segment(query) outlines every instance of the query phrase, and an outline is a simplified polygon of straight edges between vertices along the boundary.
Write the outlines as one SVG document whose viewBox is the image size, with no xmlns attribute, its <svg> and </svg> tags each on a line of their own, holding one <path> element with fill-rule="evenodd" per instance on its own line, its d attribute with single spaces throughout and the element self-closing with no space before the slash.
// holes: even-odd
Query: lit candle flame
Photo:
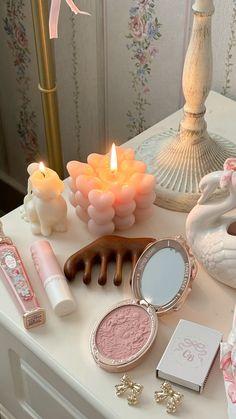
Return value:
<svg viewBox="0 0 236 419">
<path fill-rule="evenodd" d="M 117 157 L 115 144 L 113 142 L 111 150 L 110 165 L 110 169 L 112 173 L 116 172 L 117 170 Z"/>
<path fill-rule="evenodd" d="M 42 174 L 45 178 L 45 166 L 43 162 L 40 162 L 39 165 L 39 170 Z"/>
</svg>

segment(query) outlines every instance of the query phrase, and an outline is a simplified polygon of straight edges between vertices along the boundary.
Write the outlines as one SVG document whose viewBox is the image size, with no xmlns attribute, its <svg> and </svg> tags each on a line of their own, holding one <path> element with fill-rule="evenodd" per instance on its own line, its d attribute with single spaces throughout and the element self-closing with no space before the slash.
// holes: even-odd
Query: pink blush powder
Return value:
<svg viewBox="0 0 236 419">
<path fill-rule="evenodd" d="M 142 306 L 130 305 L 125 305 L 116 308 L 106 315 L 97 328 L 95 340 L 98 351 L 104 357 L 115 360 L 126 360 L 140 351 L 147 342 L 151 333 L 151 319 L 149 315 Z"/>
</svg>

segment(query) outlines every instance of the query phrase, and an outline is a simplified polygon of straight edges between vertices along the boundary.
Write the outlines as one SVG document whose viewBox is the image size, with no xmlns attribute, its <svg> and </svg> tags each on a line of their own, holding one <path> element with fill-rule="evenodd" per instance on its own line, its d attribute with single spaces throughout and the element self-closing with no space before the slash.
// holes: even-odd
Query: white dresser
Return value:
<svg viewBox="0 0 236 419">
<path fill-rule="evenodd" d="M 115 395 L 114 386 L 121 379 L 121 374 L 108 373 L 97 366 L 90 353 L 89 338 L 94 325 L 106 310 L 114 303 L 131 296 L 129 281 L 125 281 L 121 287 L 115 287 L 112 283 L 112 277 L 104 287 L 97 285 L 95 269 L 92 283 L 88 286 L 84 285 L 79 277 L 70 285 L 79 307 L 76 312 L 63 318 L 56 317 L 49 305 L 46 295 L 35 271 L 29 249 L 36 237 L 31 234 L 29 225 L 21 219 L 19 207 L 2 218 L 5 234 L 11 237 L 20 252 L 40 302 L 47 312 L 47 324 L 28 331 L 24 329 L 22 319 L 5 285 L 0 281 L 0 411 L 5 417 L 20 419 L 36 418 L 53 419 L 87 418 L 92 419 L 141 419 L 167 418 L 165 406 L 155 404 L 153 395 L 163 382 L 155 377 L 155 368 L 179 319 L 183 318 L 221 330 L 226 338 L 231 326 L 232 318 L 236 297 L 236 291 L 217 282 L 211 278 L 200 268 L 191 293 L 183 308 L 179 312 L 164 316 L 160 319 L 158 334 L 154 345 L 140 366 L 133 369 L 130 374 L 134 380 L 144 386 L 140 404 L 134 407 L 128 406 L 126 399 Z M 205 389 L 201 395 L 185 388 L 174 386 L 184 394 L 184 402 L 176 416 L 185 419 L 227 419 L 227 408 L 223 380 L 218 357 L 208 379 Z M 179 234 L 184 235 L 186 214 L 173 212 L 155 207 L 154 216 L 147 221 L 137 225 L 122 235 L 130 237 L 146 236 L 155 237 Z M 211 91 L 207 104 L 207 119 L 209 131 L 236 141 L 236 103 Z M 74 214 L 73 209 L 69 204 L 69 230 L 65 233 L 56 233 L 49 239 L 62 267 L 70 255 L 93 240 L 86 227 Z M 178 128 L 181 110 L 162 121 L 129 142 L 129 146 L 135 146 L 145 139 L 173 128 Z"/>
</svg>

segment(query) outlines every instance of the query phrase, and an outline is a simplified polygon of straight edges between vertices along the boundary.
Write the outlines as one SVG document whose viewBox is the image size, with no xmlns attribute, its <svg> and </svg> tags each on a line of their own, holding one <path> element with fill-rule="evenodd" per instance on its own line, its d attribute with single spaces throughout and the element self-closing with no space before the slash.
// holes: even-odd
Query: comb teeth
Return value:
<svg viewBox="0 0 236 419">
<path fill-rule="evenodd" d="M 86 285 L 90 284 L 93 265 L 99 263 L 100 265 L 100 272 L 98 278 L 98 285 L 105 285 L 107 281 L 107 274 L 108 262 L 115 261 L 116 266 L 113 281 L 114 285 L 119 286 L 122 282 L 122 275 L 123 265 L 125 261 L 131 261 L 131 270 L 130 277 L 132 276 L 132 272 L 139 257 L 147 246 L 148 245 L 157 240 L 149 237 L 143 238 L 129 238 L 118 236 L 104 236 L 94 241 L 68 258 L 64 266 L 64 271 L 66 278 L 70 281 L 74 280 L 77 272 L 84 270 L 83 281 Z"/>
</svg>

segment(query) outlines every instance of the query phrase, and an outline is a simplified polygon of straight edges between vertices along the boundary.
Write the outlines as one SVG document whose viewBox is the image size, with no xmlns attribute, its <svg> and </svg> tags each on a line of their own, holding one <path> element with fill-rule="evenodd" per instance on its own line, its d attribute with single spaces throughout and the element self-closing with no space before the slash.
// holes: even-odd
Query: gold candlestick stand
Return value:
<svg viewBox="0 0 236 419">
<path fill-rule="evenodd" d="M 63 163 L 61 145 L 59 121 L 58 109 L 57 92 L 55 77 L 55 69 L 51 42 L 49 38 L 49 17 L 48 2 L 45 0 L 31 0 L 31 6 L 33 21 L 38 68 L 39 76 L 39 88 L 41 95 L 43 109 L 45 132 L 47 145 L 48 159 L 49 166 L 57 172 L 60 177 L 64 177 Z"/>
</svg>

